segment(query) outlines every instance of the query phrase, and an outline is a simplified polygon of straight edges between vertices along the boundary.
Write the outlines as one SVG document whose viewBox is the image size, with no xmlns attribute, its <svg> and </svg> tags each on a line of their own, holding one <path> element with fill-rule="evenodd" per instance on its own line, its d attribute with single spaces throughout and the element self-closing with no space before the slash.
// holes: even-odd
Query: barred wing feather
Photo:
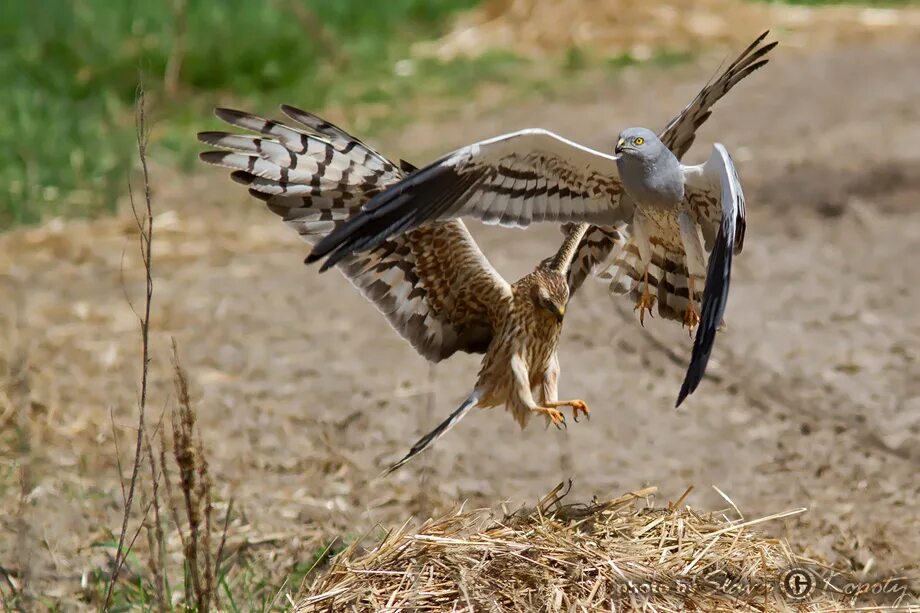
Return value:
<svg viewBox="0 0 920 613">
<path fill-rule="evenodd" d="M 592 274 L 614 279 L 610 289 L 617 294 L 631 294 L 635 300 L 638 296 L 639 274 L 636 269 L 637 255 L 635 246 L 629 244 L 629 228 L 624 224 L 617 226 L 596 227 L 590 228 L 576 252 L 569 274 L 570 293 L 574 294 L 585 278 Z M 776 46 L 778 42 L 763 43 L 770 31 L 765 31 L 754 41 L 713 81 L 705 86 L 683 110 L 669 122 L 660 135 L 661 140 L 680 159 L 692 146 L 697 131 L 710 116 L 714 105 L 743 79 L 767 63 L 766 55 Z M 701 292 L 690 298 L 688 290 L 688 279 L 683 255 L 658 249 L 656 266 L 660 272 L 652 289 L 661 317 L 681 321 L 689 299 L 700 304 Z M 721 207 L 717 196 L 704 199 L 691 195 L 691 206 L 702 211 L 707 224 L 702 224 L 707 248 L 711 251 L 717 228 L 721 221 Z M 621 195 L 620 207 L 625 210 L 630 209 L 625 195 Z M 740 237 L 736 252 L 741 246 Z"/>
<path fill-rule="evenodd" d="M 319 242 L 308 257 L 308 262 L 327 257 L 323 270 L 349 254 L 372 249 L 382 241 L 432 221 L 471 217 L 487 223 L 513 227 L 525 227 L 534 222 L 588 222 L 600 225 L 612 224 L 626 218 L 619 206 L 619 196 L 622 190 L 614 157 L 578 144 L 543 129 L 528 129 L 468 145 L 445 156 L 374 196 L 360 213 Z"/>
<path fill-rule="evenodd" d="M 203 152 L 200 159 L 208 163 L 233 169 L 233 179 L 248 186 L 251 194 L 263 201 L 310 244 L 315 244 L 357 212 L 372 197 L 404 177 L 415 168 L 403 161 L 396 165 L 348 133 L 314 115 L 286 105 L 281 110 L 299 125 L 293 126 L 233 110 L 217 109 L 217 115 L 229 124 L 257 133 L 253 135 L 218 132 L 200 132 L 198 140 L 223 150 Z M 459 351 L 484 353 L 493 335 L 493 316 L 488 305 L 510 296 L 510 287 L 485 258 L 462 223 L 458 220 L 429 225 L 383 242 L 374 249 L 342 259 L 338 268 L 381 312 L 394 328 L 425 357 L 435 362 Z"/>
<path fill-rule="evenodd" d="M 661 141 L 680 159 L 692 146 L 697 130 L 710 117 L 712 106 L 733 88 L 736 84 L 768 62 L 765 56 L 779 43 L 775 41 L 767 44 L 762 44 L 770 31 L 765 31 L 754 41 L 713 81 L 706 85 L 682 111 L 670 121 L 660 135 Z"/>
</svg>

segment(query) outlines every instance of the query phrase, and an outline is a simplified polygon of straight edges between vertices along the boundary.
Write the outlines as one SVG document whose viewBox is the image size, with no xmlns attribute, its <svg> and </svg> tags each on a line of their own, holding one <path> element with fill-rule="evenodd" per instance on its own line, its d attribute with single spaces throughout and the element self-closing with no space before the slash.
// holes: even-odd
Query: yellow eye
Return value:
<svg viewBox="0 0 920 613">
<path fill-rule="evenodd" d="M 640 146 L 644 144 L 645 140 L 643 137 L 638 137 L 634 139 L 634 141 L 635 145 Z"/>
</svg>

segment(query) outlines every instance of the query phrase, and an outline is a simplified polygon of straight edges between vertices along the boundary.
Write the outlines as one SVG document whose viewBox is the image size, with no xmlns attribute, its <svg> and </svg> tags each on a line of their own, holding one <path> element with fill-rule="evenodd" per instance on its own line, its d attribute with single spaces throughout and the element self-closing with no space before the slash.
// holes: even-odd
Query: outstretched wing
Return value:
<svg viewBox="0 0 920 613">
<path fill-rule="evenodd" d="M 770 31 L 765 31 L 742 52 L 723 72 L 716 80 L 709 83 L 697 95 L 677 116 L 673 118 L 659 136 L 662 142 L 680 159 L 689 149 L 694 141 L 697 129 L 711 116 L 711 107 L 740 81 L 769 62 L 764 56 L 779 43 L 775 41 L 764 45 L 763 42 Z"/>
<path fill-rule="evenodd" d="M 745 49 L 716 79 L 705 86 L 683 110 L 669 122 L 660 135 L 660 139 L 679 159 L 691 148 L 697 129 L 710 117 L 712 106 L 733 88 L 737 83 L 768 62 L 766 55 L 776 46 L 778 42 L 764 43 L 769 31 L 762 34 Z M 618 227 L 596 227 L 589 229 L 575 255 L 569 274 L 570 296 L 578 289 L 585 278 L 596 271 L 598 264 L 611 261 L 620 256 L 621 251 L 628 241 L 628 229 L 625 224 Z M 674 291 L 667 296 L 657 296 L 662 315 L 679 320 L 686 305 L 686 298 L 677 294 L 686 289 L 685 274 L 677 270 L 670 270 L 669 274 L 674 276 Z M 617 277 L 617 270 L 606 270 L 603 275 Z M 678 261 L 664 267 L 670 269 L 684 265 Z M 710 249 L 714 234 L 706 238 Z M 621 202 L 621 208 L 627 208 L 629 203 Z M 624 261 L 630 257 L 623 253 Z M 718 226 L 718 214 L 714 225 Z M 620 198 L 625 201 L 625 195 Z"/>
<path fill-rule="evenodd" d="M 614 157 L 588 148 L 541 129 L 528 129 L 472 144 L 449 154 L 373 197 L 363 210 L 318 243 L 306 260 L 310 262 L 329 256 L 322 269 L 333 265 L 348 254 L 374 248 L 387 238 L 418 227 L 427 222 L 469 216 L 490 224 L 524 228 L 534 221 L 583 222 L 611 224 L 623 218 L 619 205 L 621 189 Z"/>
<path fill-rule="evenodd" d="M 719 200 L 719 219 L 718 228 L 709 257 L 702 301 L 702 311 L 694 342 L 690 363 L 677 400 L 676 407 L 696 389 L 703 376 L 712 351 L 717 330 L 722 321 L 728 298 L 733 254 L 741 251 L 745 229 L 745 205 L 742 187 L 732 160 L 724 146 L 716 142 L 709 160 L 702 166 L 701 172 L 689 175 L 687 183 L 692 203 L 694 194 L 701 194 L 701 200 L 710 200 L 712 190 L 718 190 Z M 701 219 L 701 226 L 710 223 Z"/>
<path fill-rule="evenodd" d="M 208 151 L 199 155 L 204 162 L 233 169 L 232 178 L 250 187 L 250 193 L 261 200 L 313 245 L 361 209 L 370 198 L 415 169 L 404 161 L 397 166 L 354 137 L 318 117 L 286 105 L 281 110 L 299 125 L 293 127 L 237 111 L 217 109 L 218 117 L 235 126 L 257 133 L 261 136 L 215 132 L 200 132 L 198 140 L 226 151 Z M 510 287 L 490 265 L 462 223 L 458 220 L 430 225 L 381 243 L 373 250 L 342 259 L 339 269 L 386 317 L 393 327 L 425 357 L 436 362 L 458 351 L 483 353 L 492 339 L 494 305 L 510 296 Z"/>
</svg>

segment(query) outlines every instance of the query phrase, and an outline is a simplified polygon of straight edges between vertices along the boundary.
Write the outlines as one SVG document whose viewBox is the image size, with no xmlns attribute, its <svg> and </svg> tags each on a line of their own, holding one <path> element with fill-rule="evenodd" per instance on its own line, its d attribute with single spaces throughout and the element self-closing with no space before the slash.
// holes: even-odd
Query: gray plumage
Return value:
<svg viewBox="0 0 920 613">
<path fill-rule="evenodd" d="M 394 164 L 357 139 L 314 115 L 286 106 L 283 111 L 296 125 L 290 126 L 236 111 L 220 110 L 217 114 L 229 124 L 259 133 L 252 136 L 211 131 L 198 135 L 202 141 L 225 150 L 202 153 L 203 161 L 235 169 L 233 176 L 315 246 L 307 261 L 328 257 L 323 268 L 338 263 L 344 273 L 386 316 L 393 326 L 427 358 L 438 361 L 457 351 L 484 352 L 494 339 L 490 326 L 483 325 L 481 309 L 458 309 L 457 292 L 468 293 L 478 280 L 500 289 L 504 287 L 458 218 L 466 217 L 510 227 L 525 227 L 535 222 L 562 222 L 567 235 L 565 286 L 570 297 L 589 274 L 611 278 L 610 291 L 642 300 L 648 294 L 662 317 L 686 322 L 703 318 L 680 399 L 699 384 L 724 307 L 732 254 L 740 250 L 744 230 L 743 199 L 731 161 L 721 144 L 715 146 L 709 163 L 682 167 L 677 160 L 688 150 L 700 125 L 710 116 L 712 106 L 737 83 L 767 62 L 766 55 L 777 43 L 764 43 L 764 32 L 715 78 L 657 136 L 643 128 L 630 135 L 658 148 L 654 156 L 630 158 L 599 152 L 542 129 L 529 129 L 470 144 L 420 169 L 404 163 Z M 460 259 L 475 278 L 446 278 L 445 271 L 456 269 Z M 452 253 L 433 253 L 429 245 L 448 245 Z M 705 280 L 705 292 L 693 284 Z M 712 251 L 706 274 L 706 251 Z"/>
<path fill-rule="evenodd" d="M 373 196 L 354 216 L 316 243 L 306 261 L 311 262 L 327 257 L 323 270 L 356 253 L 374 249 L 387 239 L 432 223 L 466 216 L 506 226 L 525 227 L 535 221 L 578 222 L 613 226 L 622 236 L 628 223 L 630 234 L 607 270 L 613 292 L 635 294 L 641 322 L 658 300 L 658 310 L 694 329 L 701 320 L 707 326 L 698 328 L 693 355 L 677 404 L 696 388 L 704 373 L 725 304 L 732 248 L 728 249 L 728 260 L 709 261 L 710 270 L 718 270 L 718 279 L 707 283 L 706 253 L 700 234 L 712 252 L 722 258 L 725 251 L 714 248 L 727 239 L 740 251 L 743 234 L 743 200 L 734 167 L 723 146 L 717 144 L 709 161 L 698 166 L 684 166 L 654 133 L 641 127 L 624 131 L 612 156 L 583 146 L 545 130 L 529 129 L 476 143 L 450 153 Z M 726 214 L 736 219 L 729 230 L 724 229 Z M 672 297 L 666 304 L 661 296 Z"/>
<path fill-rule="evenodd" d="M 475 143 L 449 153 L 372 196 L 356 214 L 316 243 L 306 262 L 324 260 L 321 271 L 354 254 L 375 249 L 385 241 L 429 224 L 466 217 L 509 227 L 525 227 L 535 222 L 561 222 L 570 233 L 573 221 L 592 224 L 575 250 L 566 279 L 572 294 L 589 273 L 610 280 L 610 291 L 634 298 L 641 323 L 654 306 L 663 318 L 678 320 L 697 332 L 690 364 L 678 397 L 678 406 L 702 379 L 727 302 L 732 255 L 741 251 L 745 227 L 743 194 L 731 159 L 723 146 L 716 143 L 706 164 L 683 166 L 679 160 L 693 142 L 695 131 L 710 115 L 712 104 L 746 76 L 766 63 L 765 56 L 777 43 L 764 43 L 764 32 L 712 82 L 658 135 L 642 127 L 622 131 L 613 156 L 584 146 L 545 130 L 532 128 Z"/>
<path fill-rule="evenodd" d="M 626 192 L 635 202 L 643 206 L 664 209 L 677 207 L 684 198 L 684 180 L 681 165 L 678 159 L 661 141 L 654 132 L 646 128 L 636 127 L 621 131 L 615 151 L 619 156 L 617 163 L 621 181 Z"/>
<path fill-rule="evenodd" d="M 688 302 L 685 323 L 697 329 L 690 365 L 678 397 L 677 406 L 698 386 L 710 357 L 716 333 L 721 323 L 727 301 L 733 254 L 741 251 L 745 226 L 745 212 L 743 192 L 733 162 L 723 145 L 716 143 L 710 158 L 706 163 L 694 166 L 684 166 L 653 131 L 643 128 L 629 128 L 621 132 L 615 150 L 620 181 L 626 194 L 635 204 L 634 233 L 642 274 L 643 289 L 637 304 L 641 316 L 645 309 L 651 310 L 654 298 L 649 289 L 650 283 L 648 271 L 653 261 L 653 239 L 667 233 L 667 229 L 676 220 L 678 238 L 685 254 L 689 281 L 688 296 L 695 294 L 694 281 L 704 283 L 701 314 L 696 312 L 693 302 Z M 708 267 L 700 239 L 700 227 L 707 225 L 689 200 L 685 202 L 684 194 L 694 188 L 718 189 L 721 212 L 717 236 L 707 241 L 712 244 Z M 655 284 L 659 285 L 661 277 L 655 277 Z M 710 225 L 708 235 L 714 230 Z"/>
</svg>

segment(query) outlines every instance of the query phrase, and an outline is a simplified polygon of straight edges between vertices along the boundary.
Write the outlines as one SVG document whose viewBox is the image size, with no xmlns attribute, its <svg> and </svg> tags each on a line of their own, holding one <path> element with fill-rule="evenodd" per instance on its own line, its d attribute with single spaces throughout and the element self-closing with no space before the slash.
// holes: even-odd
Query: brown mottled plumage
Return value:
<svg viewBox="0 0 920 613">
<path fill-rule="evenodd" d="M 571 406 L 575 414 L 589 412 L 583 400 L 559 402 L 557 391 L 559 366 L 556 348 L 570 292 L 567 277 L 572 258 L 588 225 L 574 225 L 557 253 L 540 263 L 534 271 L 510 286 L 491 266 L 461 220 L 433 222 L 390 239 L 369 252 L 353 254 L 338 262 L 339 269 L 386 317 L 393 327 L 425 357 L 436 362 L 460 351 L 485 354 L 475 389 L 462 407 L 423 440 L 394 469 L 438 439 L 472 407 L 506 406 L 523 428 L 532 413 L 541 413 L 559 427 L 566 422 L 558 407 Z M 373 195 L 415 170 L 406 162 L 396 165 L 344 131 L 311 114 L 285 106 L 282 111 L 300 125 L 290 126 L 234 110 L 218 109 L 217 116 L 233 125 L 256 132 L 264 137 L 216 132 L 199 133 L 200 141 L 226 150 L 201 153 L 204 162 L 234 169 L 233 176 L 313 245 L 352 215 Z"/>
<path fill-rule="evenodd" d="M 496 304 L 494 326 L 496 338 L 484 357 L 475 388 L 478 392 L 477 406 L 484 408 L 505 405 L 523 428 L 533 412 L 544 412 L 555 424 L 564 424 L 564 419 L 559 411 L 555 410 L 558 406 L 572 406 L 577 417 L 577 411 L 589 412 L 584 402 L 578 400 L 559 402 L 557 389 L 559 370 L 557 347 L 564 313 L 570 296 L 566 276 L 573 252 L 587 228 L 587 224 L 582 224 L 568 236 L 556 256 L 543 261 L 535 270 L 511 285 L 511 298 Z"/>
<path fill-rule="evenodd" d="M 398 224 L 372 223 L 368 230 L 387 234 L 371 246 L 359 240 L 345 253 L 328 258 L 324 266 L 334 265 L 377 307 L 395 329 L 422 355 L 435 363 L 459 351 L 485 354 L 475 389 L 457 410 L 416 444 L 392 471 L 432 444 L 474 407 L 505 406 L 523 428 L 532 413 L 541 413 L 558 426 L 565 423 L 559 407 L 570 406 L 575 414 L 589 412 L 583 400 L 558 401 L 559 362 L 556 352 L 565 306 L 586 277 L 612 259 L 613 292 L 635 294 L 637 248 L 629 233 L 633 204 L 623 192 L 613 159 L 542 130 L 527 130 L 463 148 L 464 159 L 453 163 L 451 156 L 420 171 L 405 162 L 393 163 L 348 133 L 310 113 L 285 105 L 281 111 L 295 123 L 288 125 L 234 110 L 218 109 L 216 115 L 228 123 L 258 135 L 202 132 L 198 139 L 223 150 L 201 153 L 202 161 L 235 170 L 231 175 L 314 246 L 313 259 L 321 257 L 316 247 L 350 220 L 364 216 L 366 205 L 379 194 L 392 195 L 396 209 L 405 190 L 395 184 L 422 189 Z M 522 227 L 537 221 L 595 222 L 565 224 L 566 239 L 556 254 L 540 263 L 532 272 L 510 286 L 487 261 L 461 220 L 450 216 L 449 206 L 454 206 L 453 217 L 468 213 L 488 223 Z M 679 158 L 692 143 L 696 129 L 709 117 L 711 106 L 740 80 L 767 62 L 764 56 L 775 44 L 762 44 L 765 35 L 757 39 L 718 79 L 708 85 L 664 130 L 661 139 Z M 690 301 L 699 302 L 699 295 L 689 296 L 683 252 L 653 235 L 653 256 L 650 268 L 662 316 L 676 318 Z M 708 197 L 697 205 L 705 219 L 717 201 Z M 476 160 L 488 148 L 495 159 Z"/>
</svg>

